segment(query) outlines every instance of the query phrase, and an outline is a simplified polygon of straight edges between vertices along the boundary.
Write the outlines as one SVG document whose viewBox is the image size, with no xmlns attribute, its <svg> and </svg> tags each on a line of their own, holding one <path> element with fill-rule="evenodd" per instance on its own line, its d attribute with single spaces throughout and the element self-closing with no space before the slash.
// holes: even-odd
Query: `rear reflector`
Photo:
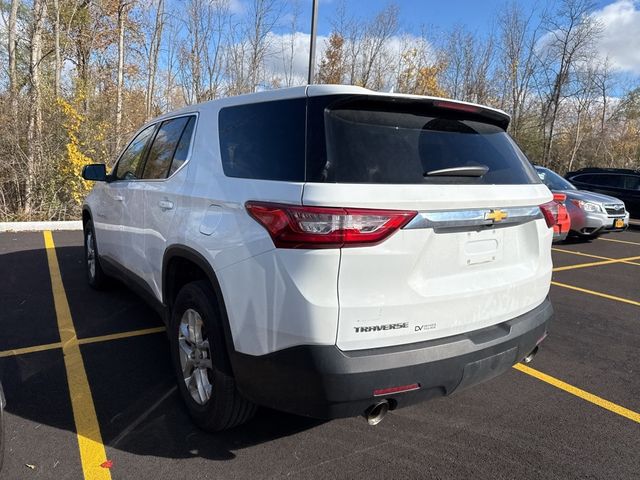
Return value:
<svg viewBox="0 0 640 480">
<path fill-rule="evenodd" d="M 393 387 L 382 389 L 378 389 L 374 390 L 373 395 L 376 396 L 383 396 L 391 394 L 406 392 L 416 390 L 420 388 L 420 384 L 415 383 L 409 385 Z"/>
<path fill-rule="evenodd" d="M 557 223 L 558 213 L 558 203 L 554 200 L 541 205 L 540 204 L 540 209 L 546 221 L 548 227 L 551 228 Z"/>
<path fill-rule="evenodd" d="M 560 193 L 553 193 L 553 197 L 554 201 L 561 202 L 565 202 L 566 200 L 566 194 Z"/>
<path fill-rule="evenodd" d="M 245 205 L 249 214 L 268 231 L 277 248 L 296 248 L 307 249 L 351 247 L 371 245 L 379 243 L 407 224 L 418 212 L 412 211 L 383 210 L 324 207 L 312 207 L 250 201 Z"/>
</svg>

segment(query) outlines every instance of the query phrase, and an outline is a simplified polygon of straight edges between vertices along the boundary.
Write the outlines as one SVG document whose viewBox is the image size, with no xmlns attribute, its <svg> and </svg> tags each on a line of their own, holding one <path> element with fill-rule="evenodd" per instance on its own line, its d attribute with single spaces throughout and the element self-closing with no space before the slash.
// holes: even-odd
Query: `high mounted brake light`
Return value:
<svg viewBox="0 0 640 480">
<path fill-rule="evenodd" d="M 447 109 L 451 110 L 455 110 L 474 113 L 479 113 L 482 109 L 479 107 L 471 105 L 463 104 L 455 102 L 443 101 L 434 101 L 433 104 L 435 107 Z"/>
<path fill-rule="evenodd" d="M 301 206 L 262 202 L 248 201 L 245 206 L 249 214 L 268 231 L 277 248 L 293 248 L 310 249 L 351 247 L 371 245 L 379 243 L 404 226 L 418 213 L 414 211 L 382 210 L 351 208 L 319 207 Z"/>
</svg>

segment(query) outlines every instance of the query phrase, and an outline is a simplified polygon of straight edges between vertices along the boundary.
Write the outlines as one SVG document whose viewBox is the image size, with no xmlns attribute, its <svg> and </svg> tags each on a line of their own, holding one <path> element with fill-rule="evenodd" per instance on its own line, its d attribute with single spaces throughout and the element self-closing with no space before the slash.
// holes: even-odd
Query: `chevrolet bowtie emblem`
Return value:
<svg viewBox="0 0 640 480">
<path fill-rule="evenodd" d="M 508 213 L 504 211 L 500 210 L 491 210 L 490 212 L 486 213 L 485 214 L 485 220 L 492 220 L 495 222 L 499 222 L 507 218 L 508 217 Z"/>
</svg>

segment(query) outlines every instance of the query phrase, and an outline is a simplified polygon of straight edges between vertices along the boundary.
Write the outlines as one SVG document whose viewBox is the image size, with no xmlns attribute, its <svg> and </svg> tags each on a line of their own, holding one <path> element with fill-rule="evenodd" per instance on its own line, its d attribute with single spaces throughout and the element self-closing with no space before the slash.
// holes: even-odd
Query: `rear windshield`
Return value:
<svg viewBox="0 0 640 480">
<path fill-rule="evenodd" d="M 221 109 L 219 115 L 219 133 L 222 165 L 226 176 L 270 180 L 342 183 L 399 184 L 453 183 L 472 184 L 516 184 L 541 183 L 537 174 L 510 136 L 500 127 L 475 113 L 436 109 L 429 105 L 416 100 L 382 99 L 376 97 L 339 95 L 284 100 L 234 106 Z M 487 172 L 480 176 L 433 175 L 434 171 L 461 167 L 475 167 Z"/>
<path fill-rule="evenodd" d="M 501 127 L 486 122 L 473 113 L 441 110 L 415 101 L 381 100 L 361 96 L 335 100 L 329 97 L 311 98 L 308 110 L 307 181 L 319 182 L 391 184 L 455 183 L 476 184 L 518 184 L 541 183 L 535 171 L 513 140 Z M 487 172 L 481 176 L 429 175 L 429 172 L 460 167 L 484 167 Z"/>
</svg>

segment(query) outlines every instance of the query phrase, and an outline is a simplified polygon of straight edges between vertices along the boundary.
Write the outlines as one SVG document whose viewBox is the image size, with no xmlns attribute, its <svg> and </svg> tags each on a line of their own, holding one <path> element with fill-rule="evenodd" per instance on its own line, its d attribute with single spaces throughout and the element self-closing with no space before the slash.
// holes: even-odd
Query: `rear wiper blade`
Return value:
<svg viewBox="0 0 640 480">
<path fill-rule="evenodd" d="M 489 167 L 485 165 L 478 165 L 476 166 L 468 166 L 449 168 L 429 171 L 424 173 L 423 176 L 447 176 L 470 177 L 481 177 L 485 175 L 488 171 Z"/>
</svg>

